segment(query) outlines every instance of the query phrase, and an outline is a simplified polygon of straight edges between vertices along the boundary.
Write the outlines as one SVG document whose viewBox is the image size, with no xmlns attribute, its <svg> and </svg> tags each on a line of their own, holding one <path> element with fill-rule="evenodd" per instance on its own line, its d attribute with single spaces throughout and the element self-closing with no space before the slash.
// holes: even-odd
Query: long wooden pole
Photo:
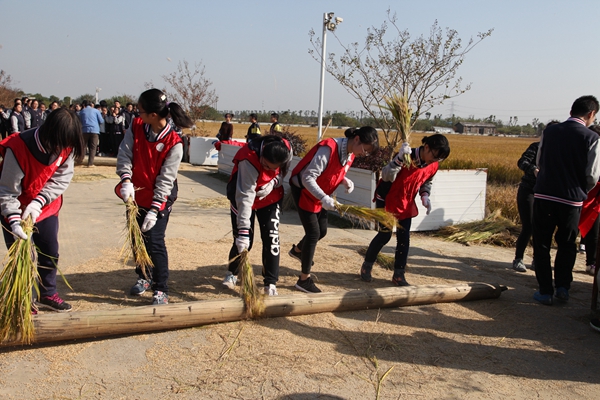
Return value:
<svg viewBox="0 0 600 400">
<path fill-rule="evenodd" d="M 34 343 L 56 342 L 76 339 L 97 338 L 109 336 L 168 330 L 198 326 L 222 322 L 236 321 L 244 319 L 245 309 L 242 299 L 237 298 L 178 303 L 156 306 L 144 306 L 105 311 L 90 311 L 40 314 L 34 317 L 35 331 Z M 325 312 L 371 309 L 497 298 L 506 287 L 482 283 L 450 285 L 412 286 L 311 294 L 297 294 L 264 298 L 265 308 L 264 317 L 275 317 L 301 315 Z M 0 346 L 12 346 L 21 344 L 17 339 L 0 343 Z"/>
</svg>

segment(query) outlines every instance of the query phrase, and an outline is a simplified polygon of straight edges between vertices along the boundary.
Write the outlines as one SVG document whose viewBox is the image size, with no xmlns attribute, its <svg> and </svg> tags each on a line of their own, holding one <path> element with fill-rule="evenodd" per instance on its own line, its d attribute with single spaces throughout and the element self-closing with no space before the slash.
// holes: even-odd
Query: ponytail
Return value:
<svg viewBox="0 0 600 400">
<path fill-rule="evenodd" d="M 140 95 L 139 102 L 144 110 L 149 113 L 155 113 L 162 118 L 166 118 L 170 115 L 176 126 L 188 128 L 194 125 L 194 123 L 184 111 L 177 103 L 167 101 L 167 95 L 158 89 L 153 88 L 146 91 Z"/>
</svg>

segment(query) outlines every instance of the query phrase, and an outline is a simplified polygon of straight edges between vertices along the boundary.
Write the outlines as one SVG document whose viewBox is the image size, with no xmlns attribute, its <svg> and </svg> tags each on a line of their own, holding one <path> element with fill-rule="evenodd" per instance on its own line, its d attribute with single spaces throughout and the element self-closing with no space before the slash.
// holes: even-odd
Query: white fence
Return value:
<svg viewBox="0 0 600 400">
<path fill-rule="evenodd" d="M 485 206 L 487 171 L 480 169 L 476 170 L 439 170 L 433 180 L 432 189 L 430 196 L 432 207 L 430 214 L 426 216 L 426 210 L 421 204 L 420 198 L 416 199 L 420 214 L 412 220 L 411 231 L 419 231 L 434 230 L 444 226 L 483 219 L 485 215 Z M 340 186 L 335 193 L 339 202 L 374 208 L 373 198 L 376 186 L 375 174 L 370 171 L 356 168 L 350 168 L 346 176 L 354 182 L 355 188 L 351 194 L 345 193 L 344 187 Z M 232 159 L 241 147 L 229 145 L 222 145 L 222 149 L 218 155 L 218 172 L 230 175 L 233 167 Z M 291 165 L 290 171 L 299 163 L 300 157 L 294 157 Z M 289 173 L 284 180 L 288 184 Z"/>
</svg>

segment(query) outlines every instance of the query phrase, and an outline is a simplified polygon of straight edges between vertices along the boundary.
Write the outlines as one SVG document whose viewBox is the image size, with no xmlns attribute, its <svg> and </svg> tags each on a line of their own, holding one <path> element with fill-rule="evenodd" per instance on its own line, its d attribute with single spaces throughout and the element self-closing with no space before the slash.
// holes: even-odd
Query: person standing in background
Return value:
<svg viewBox="0 0 600 400">
<path fill-rule="evenodd" d="M 252 112 L 249 116 L 249 120 L 251 123 L 250 127 L 248 129 L 246 137 L 247 141 L 248 142 L 258 137 L 260 137 L 261 133 L 260 127 L 258 123 L 257 122 L 257 114 L 253 113 Z"/>
<path fill-rule="evenodd" d="M 94 103 L 87 100 L 83 100 L 83 108 L 80 112 L 79 117 L 81 121 L 84 143 L 88 149 L 88 167 L 94 167 L 94 160 L 99 142 L 100 124 L 104 123 L 104 119 L 102 117 L 101 112 L 94 108 Z"/>
<path fill-rule="evenodd" d="M 600 175 L 600 150 L 598 146 L 599 136 L 588 128 L 595 120 L 600 106 L 595 96 L 582 96 L 573 103 L 570 113 L 571 117 L 564 122 L 547 127 L 541 136 L 536 164 L 539 170 L 534 188 L 533 231 L 535 270 L 539 288 L 534 294 L 533 299 L 545 305 L 552 305 L 554 296 L 559 302 L 567 302 L 569 298 L 569 289 L 573 279 L 572 272 L 577 253 L 576 240 L 579 231 L 578 227 L 583 201 L 587 199 L 587 194 L 596 184 Z M 550 251 L 553 235 L 557 245 L 557 249 L 554 265 L 554 283 L 552 277 L 552 271 Z"/>
</svg>

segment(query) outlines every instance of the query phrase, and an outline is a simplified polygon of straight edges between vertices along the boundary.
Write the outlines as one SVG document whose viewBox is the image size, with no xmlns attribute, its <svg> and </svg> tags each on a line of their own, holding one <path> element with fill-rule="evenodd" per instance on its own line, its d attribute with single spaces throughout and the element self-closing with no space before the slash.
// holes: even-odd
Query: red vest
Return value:
<svg viewBox="0 0 600 400">
<path fill-rule="evenodd" d="M 418 210 L 415 202 L 415 198 L 422 184 L 435 175 L 438 169 L 438 162 L 434 162 L 422 168 L 412 166 L 409 168 L 402 168 L 398 174 L 387 195 L 385 201 L 385 210 L 392 213 L 399 219 L 403 219 L 412 218 L 418 215 Z"/>
<path fill-rule="evenodd" d="M 257 179 L 257 183 L 256 187 L 257 191 L 263 186 L 269 182 L 279 174 L 280 170 L 278 167 L 276 170 L 267 170 L 263 168 L 258 155 L 253 149 L 252 151 L 247 143 L 238 151 L 233 159 L 234 166 L 230 178 L 229 184 L 236 184 L 232 180 L 237 178 L 238 165 L 240 161 L 245 160 L 249 161 L 257 170 L 259 174 Z M 253 210 L 257 210 L 278 202 L 283 198 L 284 192 L 283 186 L 279 186 L 271 191 L 272 192 L 260 201 L 256 196 L 252 208 Z M 289 143 L 285 138 L 283 141 L 290 150 L 291 148 Z"/>
<path fill-rule="evenodd" d="M 341 183 L 345 177 L 347 172 L 354 160 L 353 153 L 344 167 L 339 158 L 337 142 L 334 139 L 330 138 L 321 141 L 311 149 L 307 155 L 302 159 L 292 172 L 291 177 L 298 175 L 311 161 L 320 147 L 326 146 L 331 149 L 331 155 L 328 163 L 325 169 L 316 180 L 317 185 L 328 195 L 331 195 Z M 320 212 L 322 207 L 320 200 L 315 198 L 309 191 L 303 188 L 301 194 L 299 205 L 303 210 L 315 213 Z M 301 179 L 299 175 L 298 181 L 301 185 Z"/>
<path fill-rule="evenodd" d="M 586 237 L 600 213 L 600 182 L 588 193 L 587 199 L 583 203 L 580 218 L 579 225 L 579 229 L 582 237 Z"/>
<path fill-rule="evenodd" d="M 4 157 L 7 148 L 11 149 L 20 167 L 24 174 L 21 184 L 21 194 L 17 197 L 21 205 L 21 210 L 24 210 L 39 193 L 61 165 L 65 163 L 72 150 L 71 148 L 64 149 L 57 159 L 51 165 L 46 165 L 36 159 L 26 145 L 20 134 L 16 133 L 3 140 L 0 144 L 0 154 Z M 57 215 L 62 205 L 62 195 L 56 199 L 43 207 L 40 216 L 36 219 L 39 222 L 50 216 Z M 3 162 L 0 166 L 0 172 L 3 165 Z"/>
<path fill-rule="evenodd" d="M 151 142 L 147 140 L 145 129 L 145 125 L 139 117 L 133 120 L 132 125 L 132 131 L 134 139 L 132 162 L 132 174 L 131 181 L 136 189 L 135 198 L 137 204 L 142 207 L 149 209 L 152 204 L 156 179 L 160 173 L 161 169 L 170 150 L 182 140 L 173 129 L 169 127 L 169 131 L 164 135 L 159 136 L 156 142 Z M 120 190 L 121 184 L 118 184 L 114 191 L 120 198 Z M 160 207 L 161 212 L 165 207 L 167 199 L 165 196 Z"/>
</svg>

